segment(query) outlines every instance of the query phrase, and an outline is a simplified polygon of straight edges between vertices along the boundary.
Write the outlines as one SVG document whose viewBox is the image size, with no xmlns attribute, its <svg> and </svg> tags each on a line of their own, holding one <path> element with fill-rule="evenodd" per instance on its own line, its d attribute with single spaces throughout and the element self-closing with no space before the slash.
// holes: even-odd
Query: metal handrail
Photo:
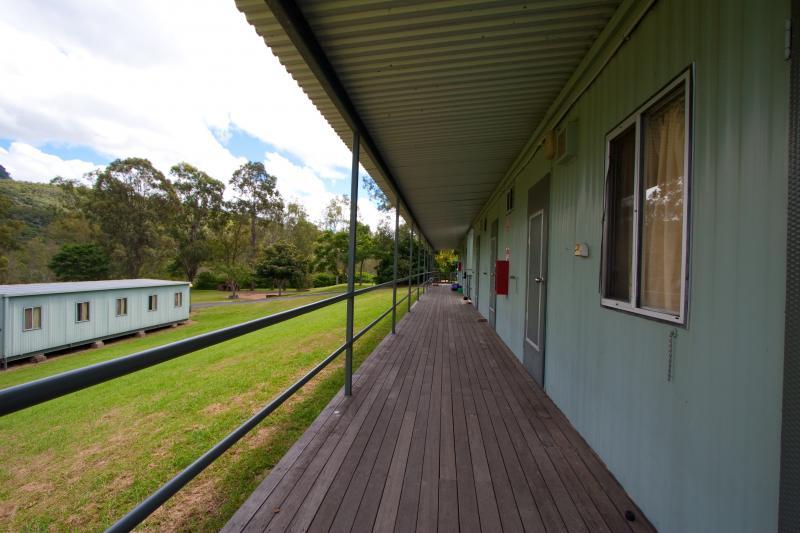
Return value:
<svg viewBox="0 0 800 533">
<path fill-rule="evenodd" d="M 126 356 L 0 390 L 0 417 L 9 414 L 176 358 L 303 315 L 362 294 L 421 276 L 428 276 L 423 285 L 429 284 L 431 271 L 348 292 L 285 311 Z M 170 480 L 163 485 L 107 530 L 115 532 L 132 530 L 264 419 L 390 313 L 409 296 L 405 296 L 354 335 L 349 343 L 345 342 L 302 377 Z"/>
</svg>

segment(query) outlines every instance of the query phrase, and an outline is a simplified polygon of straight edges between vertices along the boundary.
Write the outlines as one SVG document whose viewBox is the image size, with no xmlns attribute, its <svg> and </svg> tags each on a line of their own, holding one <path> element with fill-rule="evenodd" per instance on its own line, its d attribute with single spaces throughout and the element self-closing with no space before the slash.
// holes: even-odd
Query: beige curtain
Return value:
<svg viewBox="0 0 800 533">
<path fill-rule="evenodd" d="M 668 98 L 667 102 L 643 116 L 644 135 L 643 174 L 644 197 L 642 255 L 641 306 L 676 314 L 680 312 L 682 252 L 684 219 L 683 212 L 684 190 L 685 104 L 683 92 Z"/>
</svg>

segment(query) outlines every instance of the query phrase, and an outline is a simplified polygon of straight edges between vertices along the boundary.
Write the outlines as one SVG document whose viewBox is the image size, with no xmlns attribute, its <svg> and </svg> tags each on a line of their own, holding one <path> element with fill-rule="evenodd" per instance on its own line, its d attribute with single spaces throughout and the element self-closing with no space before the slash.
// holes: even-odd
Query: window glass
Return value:
<svg viewBox="0 0 800 533">
<path fill-rule="evenodd" d="M 607 165 L 602 273 L 603 305 L 673 322 L 685 323 L 687 253 L 688 217 L 687 202 L 690 180 L 688 142 L 690 135 L 688 128 L 690 107 L 688 100 L 692 73 L 687 72 L 634 112 L 620 128 L 607 137 Z"/>
<path fill-rule="evenodd" d="M 149 311 L 153 311 L 157 310 L 157 295 L 150 295 L 148 298 L 148 309 Z"/>
<path fill-rule="evenodd" d="M 24 330 L 34 330 L 41 329 L 41 307 L 35 307 L 31 308 L 24 308 Z"/>
<path fill-rule="evenodd" d="M 127 302 L 128 302 L 127 298 L 120 298 L 116 300 L 116 316 L 125 316 L 128 314 L 127 307 Z"/>
<path fill-rule="evenodd" d="M 636 136 L 635 124 L 627 129 L 610 141 L 609 145 L 608 178 L 607 235 L 606 276 L 605 297 L 626 301 L 630 299 L 632 260 L 632 252 L 635 176 Z"/>
<path fill-rule="evenodd" d="M 76 319 L 78 322 L 89 321 L 89 302 L 81 302 L 76 304 Z"/>
<path fill-rule="evenodd" d="M 183 293 L 181 292 L 178 292 L 174 293 L 174 306 L 177 307 L 182 307 L 182 299 Z"/>
<path fill-rule="evenodd" d="M 643 224 L 641 269 L 641 306 L 676 314 L 680 313 L 684 215 L 685 99 L 681 85 L 677 90 L 642 115 L 643 145 L 642 165 L 643 195 Z"/>
</svg>

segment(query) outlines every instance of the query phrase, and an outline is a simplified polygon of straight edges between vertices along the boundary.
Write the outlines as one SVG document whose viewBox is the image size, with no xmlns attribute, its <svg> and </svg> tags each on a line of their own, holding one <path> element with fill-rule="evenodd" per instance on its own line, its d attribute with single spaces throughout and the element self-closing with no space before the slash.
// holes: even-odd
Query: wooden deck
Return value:
<svg viewBox="0 0 800 533">
<path fill-rule="evenodd" d="M 446 287 L 433 287 L 401 322 L 396 336 L 387 336 L 354 376 L 354 395 L 347 400 L 340 392 L 225 526 L 224 531 L 485 531 L 653 532 L 653 528 L 601 462 L 476 311 Z M 624 518 L 627 510 L 635 512 L 634 522 Z"/>
</svg>

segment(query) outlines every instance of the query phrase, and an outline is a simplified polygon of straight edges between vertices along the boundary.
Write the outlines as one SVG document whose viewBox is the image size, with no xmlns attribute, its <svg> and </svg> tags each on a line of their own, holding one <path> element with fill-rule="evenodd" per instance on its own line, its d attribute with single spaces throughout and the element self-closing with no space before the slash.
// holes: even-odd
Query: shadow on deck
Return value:
<svg viewBox="0 0 800 533">
<path fill-rule="evenodd" d="M 387 336 L 355 374 L 353 396 L 345 399 L 340 392 L 225 526 L 224 531 L 487 531 L 629 531 L 642 532 L 654 529 L 585 442 L 485 322 L 479 322 L 479 314 L 446 287 L 433 287 L 401 322 L 396 336 Z M 636 513 L 634 522 L 625 519 L 626 510 Z"/>
</svg>

